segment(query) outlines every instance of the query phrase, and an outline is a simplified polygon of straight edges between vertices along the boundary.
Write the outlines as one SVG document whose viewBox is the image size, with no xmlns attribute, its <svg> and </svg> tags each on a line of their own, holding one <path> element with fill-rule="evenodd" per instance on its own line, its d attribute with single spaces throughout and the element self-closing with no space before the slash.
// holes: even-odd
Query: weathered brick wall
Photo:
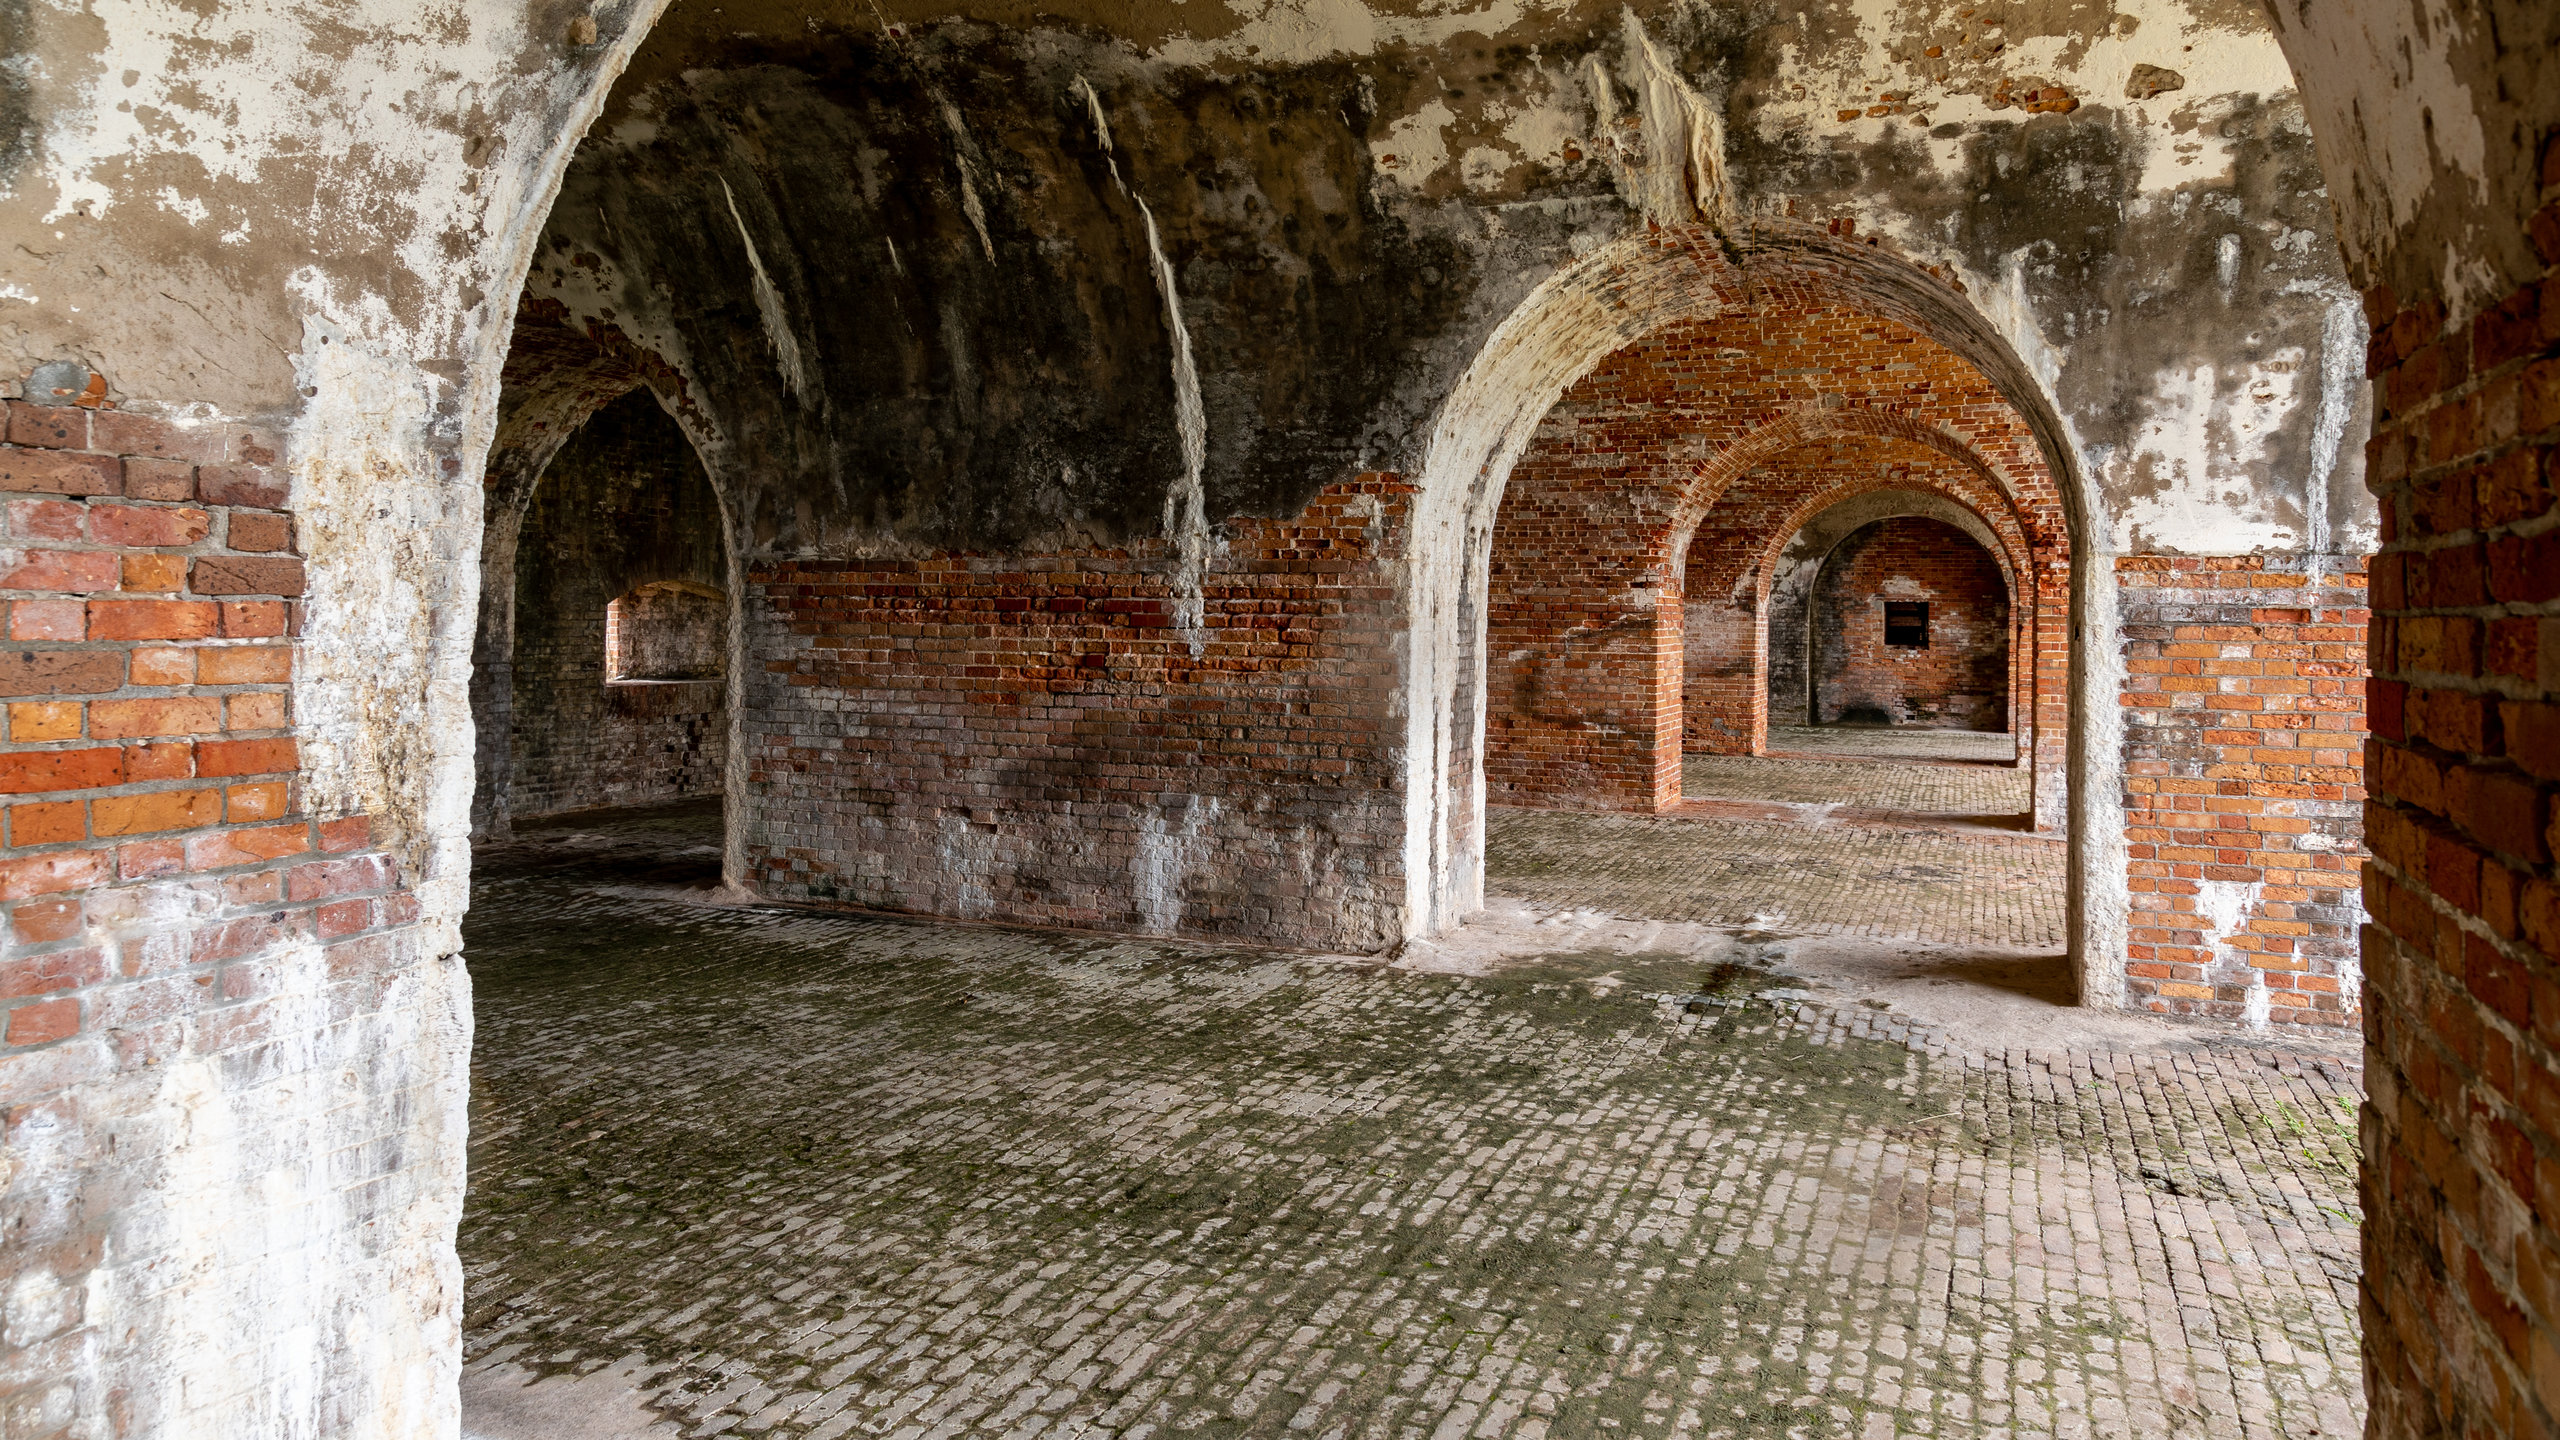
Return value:
<svg viewBox="0 0 2560 1440">
<path fill-rule="evenodd" d="M 1996 561 L 1972 538 L 1949 524 L 1922 517 L 1901 517 L 1872 524 L 1846 538 L 1822 569 L 1809 605 L 1816 723 L 1857 722 L 2006 732 L 2010 662 L 2008 589 Z M 1884 601 L 1917 601 L 1929 605 L 1927 647 L 1895 647 L 1885 644 Z"/>
<path fill-rule="evenodd" d="M 302 796 L 293 686 L 304 571 L 273 440 L 241 427 L 181 427 L 127 413 L 11 403 L 0 463 L 7 529 L 0 588 L 11 646 L 0 662 L 8 725 L 0 756 L 6 835 L 0 890 L 9 928 L 0 970 L 0 1095 L 8 1098 L 0 1163 L 0 1413 L 10 1436 L 263 1434 L 277 1384 L 306 1384 L 310 1354 L 351 1354 L 371 1336 L 417 1332 L 443 1302 L 426 1241 L 450 1230 L 451 1128 L 421 1122 L 459 1089 L 461 1059 L 439 1048 L 444 1002 L 425 967 L 454 964 L 423 937 L 394 859 L 371 849 L 366 816 L 309 814 Z M 418 1379 L 342 1365 L 312 1413 L 380 1412 Z M 100 1376 L 133 1377 L 130 1388 L 102 1391 Z"/>
<path fill-rule="evenodd" d="M 747 862 L 767 895 L 930 913 L 1148 932 L 1247 935 L 1265 941 L 1374 952 L 1402 939 L 1404 818 L 1395 636 L 1408 487 L 1386 475 L 1333 486 L 1291 521 L 1231 521 L 1200 588 L 1201 623 L 1188 626 L 1161 548 L 985 558 L 766 563 L 751 575 Z"/>
<path fill-rule="evenodd" d="M 1754 569 L 1817 509 L 1864 487 L 1929 481 L 2016 537 L 2040 607 L 2030 664 L 2055 729 L 2035 743 L 2041 785 L 2059 802 L 2068 542 L 2058 496 L 2026 426 L 1979 370 L 1911 329 L 1858 312 L 1776 298 L 1663 329 L 1608 357 L 1567 391 L 1512 469 L 1490 547 L 1485 775 L 1489 803 L 1650 810 L 1677 802 L 1683 745 L 1751 753 L 1766 733 L 1764 582 Z"/>
<path fill-rule="evenodd" d="M 2544 274 L 2470 319 L 2449 325 L 2440 304 L 2370 291 L 2371 367 L 2380 384 L 2367 480 L 2382 498 L 2384 552 L 2373 560 L 2366 900 L 2374 921 L 2363 929 L 2369 1100 L 2364 1115 L 2366 1229 L 2363 1304 L 2372 1436 L 2560 1435 L 2560 1025 L 2560 876 L 2553 870 L 2552 785 L 2560 780 L 2560 338 L 2560 133 L 2547 134 L 2541 152 L 2541 204 L 2530 228 Z"/>
<path fill-rule="evenodd" d="M 728 730 L 725 683 L 714 678 L 675 683 L 615 683 L 607 681 L 607 606 L 643 586 L 675 581 L 715 590 L 726 582 L 718 501 L 686 438 L 646 390 L 634 390 L 596 413 L 543 471 L 518 536 L 508 811 L 516 818 L 610 805 L 645 804 L 721 792 Z"/>
<path fill-rule="evenodd" d="M 2128 991 L 2136 1003 L 2167 1012 L 2326 1025 L 2353 1023 L 2358 1002 L 2356 932 L 2364 917 L 2355 879 L 2363 853 L 2364 658 L 2368 615 L 2362 562 L 2349 557 L 2122 557 L 2117 560 L 2125 733 L 2124 799 L 2131 898 Z"/>
</svg>

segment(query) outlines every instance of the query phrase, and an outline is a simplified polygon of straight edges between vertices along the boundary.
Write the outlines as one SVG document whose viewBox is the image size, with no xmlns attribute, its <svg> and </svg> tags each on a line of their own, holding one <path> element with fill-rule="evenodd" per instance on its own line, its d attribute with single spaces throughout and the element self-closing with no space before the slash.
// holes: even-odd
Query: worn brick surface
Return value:
<svg viewBox="0 0 2560 1440">
<path fill-rule="evenodd" d="M 233 504 L 283 505 L 284 479 L 258 462 L 225 479 L 211 471 L 273 448 L 257 432 L 105 411 L 70 418 L 13 405 L 0 489 L 49 492 L 7 502 L 0 576 L 12 647 L 0 654 L 0 686 L 11 698 L 0 789 L 11 796 L 0 878 L 11 926 L 0 964 L 0 1126 L 7 1128 L 0 1214 L 0 1430 L 14 1437 L 251 1433 L 272 1427 L 275 1355 L 357 1354 L 369 1335 L 413 1322 L 390 1272 L 415 1263 L 419 1216 L 458 1163 L 434 1125 L 419 1125 L 461 1078 L 436 1040 L 457 1012 L 388 856 L 369 857 L 378 892 L 362 916 L 325 916 L 291 879 L 324 834 L 361 833 L 301 810 L 290 688 L 300 560 L 232 548 L 279 549 L 290 521 L 263 509 L 245 524 Z M 373 1375 L 349 1366 L 339 1378 L 350 1414 L 373 1404 Z M 176 1374 L 183 1382 L 109 1389 L 92 1377 Z M 200 1332 L 207 1313 L 242 1318 L 220 1343 Z M 327 1314 L 293 1309 L 320 1294 Z"/>
<path fill-rule="evenodd" d="M 2196 1039 L 2145 1054 L 1959 1053 L 1898 1043 L 1889 1016 L 1828 1011 L 1750 970 L 1785 942 L 1723 940 L 1709 953 L 1538 956 L 1476 980 L 1212 948 L 694 905 L 633 890 L 629 861 L 581 872 L 488 864 L 469 928 L 479 1014 L 473 1182 L 462 1227 L 469 1368 L 627 1375 L 675 1434 L 1554 1436 L 1602 1435 L 2351 1435 L 2357 1427 L 2353 1070 L 2335 1061 Z"/>
<path fill-rule="evenodd" d="M 2365 297 L 2379 405 L 2368 449 L 2368 481 L 2380 496 L 2385 550 L 2373 560 L 2364 896 L 2373 920 L 2361 932 L 2372 1099 L 2364 1114 L 2367 1373 L 2377 1437 L 2560 1436 L 2560 1258 L 2560 1166 L 2560 887 L 2549 848 L 2550 777 L 2560 774 L 2560 731 L 2543 716 L 2560 686 L 2560 560 L 2551 531 L 2560 454 L 2560 274 L 2545 273 L 2475 316 L 2448 316 L 2441 299 L 2377 287 Z M 2536 226 L 2545 267 L 2560 259 L 2560 134 L 2544 134 Z"/>
<path fill-rule="evenodd" d="M 2133 918 L 2129 947 L 2129 992 L 2155 1009 L 2335 1025 L 2353 1023 L 2359 985 L 2354 936 L 2366 916 L 2355 878 L 2363 852 L 2364 655 L 2368 622 L 2365 575 L 2353 560 L 2255 556 L 2231 558 L 2129 557 L 2118 561 L 2126 764 L 2124 791 Z"/>
<path fill-rule="evenodd" d="M 1403 938 L 1405 813 L 1399 791 L 1405 733 L 1393 636 L 1402 619 L 1398 569 L 1410 487 L 1390 475 L 1336 484 L 1289 520 L 1232 520 L 1190 614 L 1162 544 L 1004 557 L 774 562 L 751 574 L 750 643 L 758 660 L 744 723 L 750 792 L 749 862 L 755 882 L 776 897 L 1120 930 L 1247 935 L 1263 941 L 1377 951 Z"/>
</svg>

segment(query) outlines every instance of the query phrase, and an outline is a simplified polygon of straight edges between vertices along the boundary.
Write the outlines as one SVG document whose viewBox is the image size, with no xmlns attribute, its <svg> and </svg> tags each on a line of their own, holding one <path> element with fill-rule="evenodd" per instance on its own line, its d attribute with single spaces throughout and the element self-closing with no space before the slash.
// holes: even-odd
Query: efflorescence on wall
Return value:
<svg viewBox="0 0 2560 1440">
<path fill-rule="evenodd" d="M 2149 1008 L 2259 1021 L 2352 1024 L 2362 997 L 2354 937 L 2364 918 L 2355 880 L 2363 856 L 2365 580 L 2362 570 L 2285 557 L 2185 558 L 2124 557 L 2117 562 L 2125 671 L 2125 803 L 2134 920 L 2127 965 L 2131 993 Z"/>
<path fill-rule="evenodd" d="M 1402 844 L 1392 637 L 1410 487 L 1375 474 L 1330 488 L 1294 520 L 1234 525 L 1203 571 L 1198 639 L 1183 631 L 1159 546 L 1039 555 L 759 565 L 753 575 L 751 650 L 759 662 L 748 708 L 750 872 L 766 894 L 930 913 L 1157 932 L 1226 933 L 1313 947 L 1376 951 L 1399 939 Z"/>
<path fill-rule="evenodd" d="M 408 1269 L 449 1200 L 432 1138 L 405 1132 L 457 1072 L 439 1023 L 401 862 L 371 846 L 368 816 L 313 809 L 301 771 L 293 709 L 305 567 L 273 436 L 233 425 L 182 426 L 107 409 L 12 402 L 0 466 L 7 532 L 0 549 L 9 648 L 0 663 L 8 726 L 0 757 L 7 826 L 0 881 L 9 945 L 0 965 L 0 1090 L 7 1098 L 0 1239 L 10 1258 L 3 1402 L 28 1433 L 258 1432 L 269 1422 L 275 1384 L 296 1382 L 239 1317 L 289 1313 L 300 1266 L 323 1265 L 370 1291 L 318 1315 L 307 1344 L 332 1348 L 436 1331 L 453 1275 Z M 362 1409 L 432 1405 L 399 1375 L 350 1364 L 331 1372 L 332 1404 Z M 335 1252 L 349 1230 L 385 1237 L 368 1262 Z"/>
</svg>

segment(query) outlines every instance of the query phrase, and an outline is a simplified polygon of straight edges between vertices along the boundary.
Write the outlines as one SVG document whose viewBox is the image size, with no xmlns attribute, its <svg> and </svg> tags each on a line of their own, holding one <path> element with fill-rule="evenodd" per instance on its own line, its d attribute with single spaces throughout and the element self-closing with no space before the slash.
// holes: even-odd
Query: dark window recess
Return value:
<svg viewBox="0 0 2560 1440">
<path fill-rule="evenodd" d="M 1929 607 L 1926 602 L 1900 602 L 1886 601 L 1884 605 L 1885 644 L 1893 647 L 1928 648 L 1930 644 L 1928 617 Z"/>
</svg>

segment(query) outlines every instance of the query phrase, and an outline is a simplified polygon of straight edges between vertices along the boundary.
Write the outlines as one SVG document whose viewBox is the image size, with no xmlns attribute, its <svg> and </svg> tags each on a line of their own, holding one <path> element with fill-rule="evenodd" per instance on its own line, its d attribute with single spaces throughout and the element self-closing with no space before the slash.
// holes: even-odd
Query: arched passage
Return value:
<svg viewBox="0 0 2560 1440">
<path fill-rule="evenodd" d="M 500 419 L 485 470 L 478 623 L 475 632 L 471 694 L 477 736 L 471 830 L 477 838 L 504 840 L 519 812 L 517 758 L 527 741 L 589 757 L 547 766 L 534 810 L 566 810 L 700 792 L 724 795 L 722 880 L 737 883 L 745 816 L 740 748 L 741 567 L 720 434 L 676 369 L 611 326 L 573 326 L 557 305 L 521 305 L 498 396 Z M 729 659 L 714 678 L 667 690 L 611 689 L 603 640 L 604 604 L 632 586 L 669 582 L 718 595 L 721 649 Z M 568 544 L 609 549 L 615 560 L 587 554 L 547 582 L 567 586 L 573 615 L 539 615 L 545 634 L 565 623 L 574 637 L 560 655 L 545 649 L 544 694 L 577 691 L 583 702 L 564 714 L 553 704 L 529 724 L 518 714 L 519 650 L 524 533 L 555 462 L 581 444 L 598 452 L 579 478 L 592 493 L 553 518 L 553 528 L 580 531 Z M 616 760 L 636 750 L 658 756 L 656 780 L 640 779 Z M 609 435 L 588 429 L 605 416 Z"/>
<path fill-rule="evenodd" d="M 1987 322 L 1937 279 L 1869 250 L 1794 226 L 1755 231 L 1730 259 L 1701 231 L 1665 231 L 1622 242 L 1546 283 L 1495 332 L 1442 412 L 1425 459 L 1417 517 L 1408 774 L 1429 778 L 1407 791 L 1408 925 L 1420 934 L 1448 926 L 1480 904 L 1486 734 L 1497 689 L 1507 707 L 1499 723 L 1516 729 L 1519 694 L 1544 684 L 1520 667 L 1580 665 L 1568 649 L 1614 645 L 1607 673 L 1639 672 L 1604 730 L 1581 729 L 1567 749 L 1616 755 L 1603 763 L 1577 753 L 1571 763 L 1612 772 L 1579 790 L 1654 809 L 1677 799 L 1679 585 L 1688 532 L 1744 472 L 1824 434 L 1889 439 L 1949 459 L 2036 536 L 2026 550 L 2039 601 L 2038 665 L 2048 666 L 2053 713 L 2033 716 L 2038 772 L 2062 779 L 2071 723 L 2106 725 L 2113 717 L 2063 703 L 2074 657 L 2066 624 L 2083 540 L 2077 476 L 2049 401 Z M 1762 344 L 1788 333 L 1775 313 L 1830 312 L 1882 343 L 1906 335 L 1978 385 L 1985 404 L 1932 408 L 1808 377 L 1737 396 L 1719 388 L 1712 402 L 1629 422 L 1659 432 L 1641 457 L 1622 438 L 1580 434 L 1579 406 L 1712 368 L 1718 323 L 1758 324 Z M 2121 916 L 2122 859 L 2090 869 L 2089 850 L 2121 844 L 2114 830 L 2072 822 L 2075 875 L 2109 877 L 2096 893 L 2075 879 L 2074 951 L 2084 995 L 2103 1003 L 2122 993 Z M 1550 573 L 1583 546 L 1597 567 L 1593 606 L 1567 615 L 1547 590 L 1505 609 L 1506 553 L 1543 545 Z M 2085 784 L 2055 784 L 2037 808 L 2057 822 Z M 1593 537 L 1569 539 L 1568 511 Z"/>
<path fill-rule="evenodd" d="M 1738 484 L 1704 520 L 1689 544 L 1688 630 L 1691 638 L 1683 744 L 1691 752 L 1753 754 L 1765 747 L 1768 724 L 1805 725 L 1809 676 L 1802 663 L 1810 590 L 1835 547 L 1861 527 L 1900 517 L 1930 517 L 1973 537 L 1995 561 L 2005 590 L 2017 598 L 2010 691 L 2017 699 L 2008 720 L 2019 737 L 2019 764 L 2033 762 L 2034 597 L 2032 552 L 2014 514 L 1955 469 L 1926 463 L 1891 465 L 1803 496 L 1775 475 L 1762 485 Z M 1858 469 L 1878 465 L 1874 456 L 1858 453 Z M 1809 459 L 1838 461 L 1834 451 Z"/>
<path fill-rule="evenodd" d="M 2012 702 L 2011 594 L 2006 567 L 1966 527 L 1923 515 L 1896 515 L 1869 521 L 1835 544 L 1819 564 L 1800 611 L 1770 610 L 1773 709 L 1782 697 L 1796 702 L 1790 722 L 1801 727 L 1843 725 L 2009 733 Z M 1791 697 L 1774 671 L 1792 670 L 1799 680 Z"/>
</svg>

